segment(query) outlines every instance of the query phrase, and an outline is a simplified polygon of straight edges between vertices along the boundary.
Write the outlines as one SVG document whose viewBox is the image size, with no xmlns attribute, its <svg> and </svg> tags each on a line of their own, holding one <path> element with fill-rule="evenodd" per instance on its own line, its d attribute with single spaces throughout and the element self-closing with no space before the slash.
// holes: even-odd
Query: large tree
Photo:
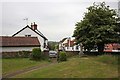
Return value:
<svg viewBox="0 0 120 80">
<path fill-rule="evenodd" d="M 118 21 L 118 19 L 117 15 L 116 10 L 108 8 L 110 7 L 108 6 L 106 6 L 105 2 L 101 2 L 103 3 L 97 4 L 94 3 L 92 7 L 91 5 L 88 9 L 87 7 L 88 11 L 85 14 L 83 20 L 80 20 L 82 21 L 76 23 L 76 28 L 75 28 L 73 36 L 76 38 L 77 44 L 82 43 L 85 49 L 86 47 L 89 51 L 90 50 L 96 45 L 97 45 L 98 49 L 99 52 L 103 52 L 104 48 L 104 44 L 111 43 L 120 42 L 120 24 L 119 26 L 117 19 Z"/>
</svg>

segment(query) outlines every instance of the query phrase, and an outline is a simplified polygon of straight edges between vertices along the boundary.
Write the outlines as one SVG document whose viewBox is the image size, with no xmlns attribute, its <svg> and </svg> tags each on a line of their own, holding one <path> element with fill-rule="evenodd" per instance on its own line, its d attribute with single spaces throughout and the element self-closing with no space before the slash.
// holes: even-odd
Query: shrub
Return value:
<svg viewBox="0 0 120 80">
<path fill-rule="evenodd" d="M 66 52 L 61 52 L 60 51 L 58 60 L 61 61 L 66 61 L 67 59 L 67 57 Z"/>
<path fill-rule="evenodd" d="M 35 48 L 32 50 L 31 59 L 36 60 L 41 60 L 42 58 L 42 53 L 40 48 Z"/>
</svg>

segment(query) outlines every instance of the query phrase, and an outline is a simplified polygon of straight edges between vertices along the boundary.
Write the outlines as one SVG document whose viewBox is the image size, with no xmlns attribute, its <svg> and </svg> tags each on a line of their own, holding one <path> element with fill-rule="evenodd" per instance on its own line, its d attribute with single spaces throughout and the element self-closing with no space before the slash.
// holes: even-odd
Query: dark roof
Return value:
<svg viewBox="0 0 120 80">
<path fill-rule="evenodd" d="M 67 38 L 63 38 L 60 42 L 64 42 Z"/>
<path fill-rule="evenodd" d="M 37 34 L 39 35 L 46 40 L 49 40 L 38 30 L 34 30 L 30 27 L 27 25 L 27 26 L 23 28 L 11 36 L 13 37 L 22 31 L 27 28 L 29 28 Z"/>
<path fill-rule="evenodd" d="M 10 37 L 4 36 L 0 36 L 0 46 L 5 47 L 40 47 L 40 43 L 37 37 Z"/>
</svg>

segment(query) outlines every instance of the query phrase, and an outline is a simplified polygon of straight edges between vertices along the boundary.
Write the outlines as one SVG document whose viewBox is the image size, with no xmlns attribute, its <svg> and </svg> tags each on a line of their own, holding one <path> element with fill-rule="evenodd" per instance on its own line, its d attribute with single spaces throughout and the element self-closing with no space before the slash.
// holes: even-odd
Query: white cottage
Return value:
<svg viewBox="0 0 120 80">
<path fill-rule="evenodd" d="M 0 36 L 0 47 L 2 47 L 2 52 L 12 52 L 25 51 L 32 51 L 33 48 L 40 48 L 40 46 L 41 46 L 39 41 L 37 37 L 12 37 L 8 36 L 10 37 L 6 36 Z"/>
<path fill-rule="evenodd" d="M 14 34 L 13 33 L 12 37 L 22 36 L 20 37 L 38 37 L 39 43 L 40 41 L 41 46 L 40 46 L 42 51 L 47 49 L 47 46 L 48 40 L 37 28 L 37 24 L 35 24 L 35 21 L 33 25 L 31 22 L 31 27 L 28 26 L 28 25 Z"/>
<path fill-rule="evenodd" d="M 75 44 L 76 42 L 75 43 L 75 38 L 73 37 L 70 37 L 62 39 L 59 43 L 59 50 L 70 51 L 80 51 L 80 46 Z"/>
</svg>

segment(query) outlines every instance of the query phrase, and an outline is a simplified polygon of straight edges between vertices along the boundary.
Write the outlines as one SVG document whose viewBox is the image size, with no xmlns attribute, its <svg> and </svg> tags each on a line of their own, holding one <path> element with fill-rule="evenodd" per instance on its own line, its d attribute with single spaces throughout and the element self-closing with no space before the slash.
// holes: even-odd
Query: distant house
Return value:
<svg viewBox="0 0 120 80">
<path fill-rule="evenodd" d="M 62 39 L 59 43 L 59 50 L 70 51 L 80 51 L 80 46 L 75 44 L 76 43 L 74 38 L 72 36 L 71 38 L 70 37 Z"/>
<path fill-rule="evenodd" d="M 48 40 L 37 28 L 37 24 L 35 24 L 35 21 L 33 25 L 31 22 L 31 27 L 28 26 L 28 25 L 20 30 L 11 36 L 14 37 L 20 36 L 25 37 L 38 37 L 39 43 L 40 41 L 41 46 L 40 46 L 42 51 L 47 49 L 48 44 L 47 46 Z"/>
<path fill-rule="evenodd" d="M 37 37 L 12 37 L 4 36 L 0 36 L 0 47 L 2 48 L 2 52 L 10 52 L 23 51 L 32 51 L 33 48 L 40 48 L 41 45 Z"/>
<path fill-rule="evenodd" d="M 75 38 L 71 37 L 65 37 L 67 38 L 63 38 L 59 43 L 59 50 L 70 51 L 80 51 L 80 45 L 76 45 L 75 42 L 76 44 Z M 105 52 L 120 52 L 120 44 L 118 43 L 108 43 L 110 44 L 105 44 L 104 49 Z M 90 51 L 98 51 L 96 46 L 96 50 L 93 49 L 93 50 Z M 83 50 L 84 50 L 84 49 L 83 48 Z"/>
<path fill-rule="evenodd" d="M 120 44 L 116 43 L 108 43 L 110 44 L 105 44 L 105 50 L 103 51 L 110 52 L 116 52 L 120 51 Z"/>
</svg>

